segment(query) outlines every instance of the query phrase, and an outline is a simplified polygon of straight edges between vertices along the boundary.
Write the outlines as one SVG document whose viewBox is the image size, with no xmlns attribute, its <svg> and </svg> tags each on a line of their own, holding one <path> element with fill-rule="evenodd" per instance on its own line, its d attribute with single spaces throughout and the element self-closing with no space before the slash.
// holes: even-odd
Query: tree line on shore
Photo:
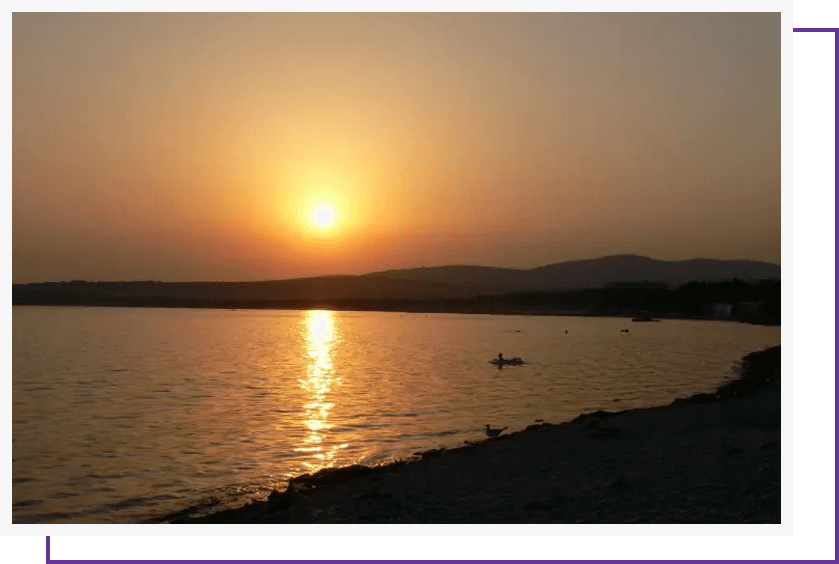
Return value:
<svg viewBox="0 0 839 564">
<path fill-rule="evenodd" d="M 267 299 L 216 298 L 184 295 L 174 296 L 165 293 L 103 292 L 101 288 L 112 288 L 120 284 L 126 289 L 135 284 L 154 286 L 155 282 L 125 283 L 93 283 L 81 281 L 13 286 L 13 305 L 57 305 L 135 307 L 166 307 L 314 309 L 438 312 L 607 315 L 637 315 L 667 317 L 731 318 L 760 323 L 779 324 L 781 312 L 781 283 L 777 279 L 752 283 L 734 279 L 725 282 L 691 282 L 670 290 L 665 284 L 651 282 L 616 283 L 600 288 L 520 292 L 466 297 L 366 298 L 319 299 L 315 298 Z"/>
</svg>

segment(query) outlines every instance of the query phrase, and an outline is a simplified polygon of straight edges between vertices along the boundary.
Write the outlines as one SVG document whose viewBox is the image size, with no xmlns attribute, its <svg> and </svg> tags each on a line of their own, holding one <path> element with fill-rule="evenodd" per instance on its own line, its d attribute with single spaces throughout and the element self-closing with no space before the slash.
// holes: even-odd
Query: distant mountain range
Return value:
<svg viewBox="0 0 839 564">
<path fill-rule="evenodd" d="M 369 274 L 364 276 L 386 279 L 408 280 L 448 284 L 494 293 L 506 293 L 520 291 L 539 291 L 599 288 L 615 284 L 650 282 L 661 283 L 672 288 L 694 281 L 714 282 L 735 279 L 750 282 L 765 280 L 781 280 L 781 267 L 771 263 L 735 260 L 695 259 L 680 261 L 664 261 L 636 255 L 615 255 L 594 259 L 569 261 L 528 269 L 517 269 L 471 266 L 449 266 L 395 270 Z"/>
<path fill-rule="evenodd" d="M 598 288 L 619 285 L 654 285 L 672 288 L 694 281 L 718 282 L 736 279 L 752 283 L 764 280 L 781 280 L 781 267 L 771 263 L 735 260 L 696 259 L 680 261 L 663 261 L 635 255 L 617 255 L 595 259 L 563 262 L 530 269 L 518 269 L 472 266 L 447 266 L 392 270 L 356 276 L 330 276 L 258 282 L 84 282 L 13 284 L 13 304 L 58 304 L 123 305 L 156 305 L 154 300 L 165 299 L 167 304 L 205 301 L 222 303 L 288 302 L 306 300 L 414 300 L 463 298 L 524 292 L 538 292 Z"/>
</svg>

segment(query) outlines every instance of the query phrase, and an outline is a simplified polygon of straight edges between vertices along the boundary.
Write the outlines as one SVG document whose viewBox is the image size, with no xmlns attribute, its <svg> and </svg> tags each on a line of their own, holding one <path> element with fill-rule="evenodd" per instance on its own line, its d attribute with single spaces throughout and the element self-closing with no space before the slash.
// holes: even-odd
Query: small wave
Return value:
<svg viewBox="0 0 839 564">
<path fill-rule="evenodd" d="M 12 505 L 13 508 L 22 508 L 35 507 L 43 503 L 43 500 L 23 500 L 25 501 L 14 502 Z"/>
<path fill-rule="evenodd" d="M 104 505 L 103 507 L 113 510 L 125 509 L 143 506 L 152 505 L 157 502 L 176 498 L 169 494 L 160 494 L 162 495 L 135 497 Z"/>
<path fill-rule="evenodd" d="M 175 480 L 167 482 L 161 483 L 157 483 L 152 485 L 153 488 L 173 488 L 171 489 L 180 488 L 184 488 L 177 491 L 190 491 L 187 483 L 181 480 Z"/>
<path fill-rule="evenodd" d="M 57 492 L 51 495 L 50 494 L 50 499 L 65 499 L 75 497 L 80 494 L 77 492 Z"/>
<path fill-rule="evenodd" d="M 90 473 L 83 478 L 102 479 L 118 479 L 124 476 L 121 474 L 104 474 Z"/>
<path fill-rule="evenodd" d="M 76 518 L 81 518 L 93 514 L 91 511 L 80 511 L 78 512 L 59 512 L 39 514 L 16 515 L 13 519 L 13 523 L 22 524 L 33 523 L 43 523 L 61 520 L 66 521 Z"/>
</svg>

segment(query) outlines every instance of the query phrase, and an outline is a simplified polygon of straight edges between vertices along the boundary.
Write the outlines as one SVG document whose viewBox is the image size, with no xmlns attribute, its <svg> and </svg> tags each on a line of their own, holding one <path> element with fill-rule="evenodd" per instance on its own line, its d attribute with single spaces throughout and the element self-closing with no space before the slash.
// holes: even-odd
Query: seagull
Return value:
<svg viewBox="0 0 839 564">
<path fill-rule="evenodd" d="M 496 437 L 501 434 L 501 432 L 508 428 L 506 427 L 499 429 L 492 429 L 490 425 L 491 424 L 486 424 L 486 435 L 489 437 Z"/>
</svg>

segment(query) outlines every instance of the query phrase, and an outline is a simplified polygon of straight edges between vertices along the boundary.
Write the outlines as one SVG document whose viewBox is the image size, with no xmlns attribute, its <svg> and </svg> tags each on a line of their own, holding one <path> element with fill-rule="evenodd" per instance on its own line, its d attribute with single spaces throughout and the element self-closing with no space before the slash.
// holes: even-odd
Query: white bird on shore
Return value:
<svg viewBox="0 0 839 564">
<path fill-rule="evenodd" d="M 491 424 L 486 424 L 486 435 L 489 437 L 495 437 L 501 434 L 501 432 L 508 428 L 509 427 L 505 427 L 500 429 L 492 429 L 490 425 Z"/>
</svg>

